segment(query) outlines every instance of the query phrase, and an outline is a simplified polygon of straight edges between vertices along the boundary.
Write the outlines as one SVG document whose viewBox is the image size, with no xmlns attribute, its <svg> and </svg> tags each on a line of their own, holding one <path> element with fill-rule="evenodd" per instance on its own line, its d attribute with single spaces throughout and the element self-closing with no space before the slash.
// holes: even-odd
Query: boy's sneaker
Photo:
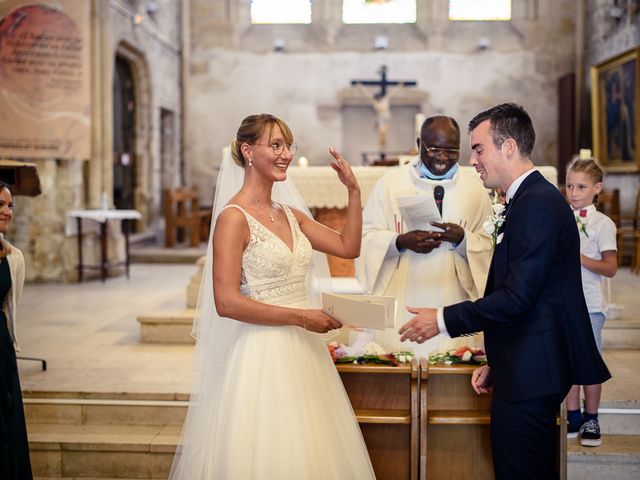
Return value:
<svg viewBox="0 0 640 480">
<path fill-rule="evenodd" d="M 568 423 L 567 426 L 567 437 L 570 438 L 575 438 L 578 436 L 581 426 L 570 423 Z"/>
<path fill-rule="evenodd" d="M 584 423 L 580 429 L 580 442 L 582 446 L 586 446 L 595 447 L 601 445 L 601 438 L 600 429 L 598 421 L 592 419 Z"/>
</svg>

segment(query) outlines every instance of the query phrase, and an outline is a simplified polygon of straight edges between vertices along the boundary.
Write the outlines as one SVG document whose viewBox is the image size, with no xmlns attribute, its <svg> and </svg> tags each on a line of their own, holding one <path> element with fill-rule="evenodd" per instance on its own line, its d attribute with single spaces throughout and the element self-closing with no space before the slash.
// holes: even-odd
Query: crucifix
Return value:
<svg viewBox="0 0 640 480">
<path fill-rule="evenodd" d="M 381 76 L 380 80 L 352 80 L 351 85 L 357 87 L 363 95 L 369 100 L 376 114 L 376 122 L 378 130 L 378 146 L 381 159 L 384 159 L 387 140 L 390 127 L 391 114 L 390 107 L 390 101 L 403 87 L 414 86 L 418 85 L 416 81 L 395 81 L 387 79 L 387 67 L 383 64 L 378 72 Z M 380 86 L 379 92 L 374 94 L 366 88 L 370 86 Z M 388 91 L 387 86 L 395 86 L 400 88 Z"/>
</svg>

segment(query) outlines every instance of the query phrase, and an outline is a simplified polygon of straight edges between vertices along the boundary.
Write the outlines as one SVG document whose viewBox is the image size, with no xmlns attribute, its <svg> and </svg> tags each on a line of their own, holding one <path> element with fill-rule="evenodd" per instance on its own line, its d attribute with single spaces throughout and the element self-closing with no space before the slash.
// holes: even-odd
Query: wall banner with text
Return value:
<svg viewBox="0 0 640 480">
<path fill-rule="evenodd" d="M 0 156 L 23 158 L 89 159 L 91 150 L 90 111 L 91 106 L 90 83 L 90 2 L 83 0 L 58 0 L 54 1 L 38 0 L 0 0 Z"/>
</svg>

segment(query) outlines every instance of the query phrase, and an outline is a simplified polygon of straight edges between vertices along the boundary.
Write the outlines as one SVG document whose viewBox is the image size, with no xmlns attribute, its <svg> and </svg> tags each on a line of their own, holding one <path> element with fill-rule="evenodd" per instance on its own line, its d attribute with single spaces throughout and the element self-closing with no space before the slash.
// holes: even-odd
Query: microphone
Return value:
<svg viewBox="0 0 640 480">
<path fill-rule="evenodd" d="M 441 216 L 442 216 L 442 206 L 444 195 L 444 188 L 439 185 L 434 187 L 434 197 L 436 205 Z"/>
</svg>

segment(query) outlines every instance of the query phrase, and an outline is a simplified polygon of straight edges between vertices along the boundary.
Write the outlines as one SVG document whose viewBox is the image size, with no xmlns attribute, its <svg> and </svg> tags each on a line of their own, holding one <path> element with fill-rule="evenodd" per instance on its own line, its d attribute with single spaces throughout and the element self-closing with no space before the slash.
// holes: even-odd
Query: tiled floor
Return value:
<svg viewBox="0 0 640 480">
<path fill-rule="evenodd" d="M 131 268 L 131 278 L 120 277 L 108 279 L 104 284 L 97 280 L 79 284 L 29 284 L 25 287 L 19 313 L 18 337 L 21 348 L 20 355 L 46 358 L 49 370 L 42 372 L 36 362 L 19 361 L 22 390 L 57 391 L 159 393 L 188 393 L 191 383 L 192 345 L 157 345 L 140 343 L 137 315 L 160 307 L 165 304 L 170 308 L 184 308 L 186 286 L 196 269 L 195 265 L 165 264 L 134 264 Z"/>
<path fill-rule="evenodd" d="M 153 345 L 140 343 L 136 315 L 166 306 L 171 309 L 183 308 L 185 304 L 185 290 L 190 278 L 196 271 L 195 265 L 166 264 L 134 264 L 131 269 L 131 278 L 109 278 L 105 284 L 95 280 L 81 284 L 28 284 L 25 288 L 19 312 L 18 336 L 22 348 L 21 355 L 43 357 L 48 361 L 48 371 L 42 372 L 38 363 L 23 361 L 19 362 L 23 390 L 101 393 L 128 392 L 139 395 L 150 394 L 184 398 L 190 389 L 193 346 L 187 345 Z M 615 378 L 606 383 L 603 392 L 603 405 L 612 406 L 619 402 L 640 402 L 640 350 L 605 350 L 605 357 Z M 624 267 L 612 281 L 613 302 L 623 305 L 621 319 L 635 319 L 640 309 L 640 276 L 633 275 Z"/>
</svg>

